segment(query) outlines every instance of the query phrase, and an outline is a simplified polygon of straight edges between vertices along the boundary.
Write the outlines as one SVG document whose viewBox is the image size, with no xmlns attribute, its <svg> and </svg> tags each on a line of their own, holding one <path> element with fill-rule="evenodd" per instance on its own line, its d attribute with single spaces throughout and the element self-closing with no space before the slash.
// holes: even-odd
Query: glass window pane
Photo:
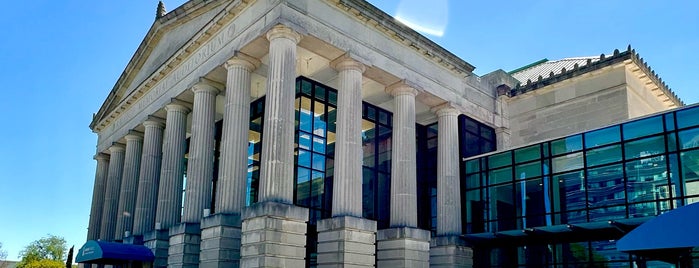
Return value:
<svg viewBox="0 0 699 268">
<path fill-rule="evenodd" d="M 552 172 L 555 173 L 563 172 L 575 169 L 583 168 L 583 153 L 581 152 L 576 153 L 560 156 L 552 158 Z"/>
<path fill-rule="evenodd" d="M 306 132 L 312 132 L 313 116 L 312 117 L 311 106 L 311 100 L 307 98 L 303 97 L 302 99 L 301 97 L 301 106 L 299 109 L 299 129 Z"/>
<path fill-rule="evenodd" d="M 618 125 L 616 126 L 606 128 L 585 133 L 585 147 L 590 148 L 604 145 L 620 141 L 620 129 Z"/>
<path fill-rule="evenodd" d="M 511 183 L 487 188 L 489 189 L 488 217 L 491 221 L 491 231 L 497 231 L 512 230 L 517 228 L 515 218 L 515 202 L 513 199 L 513 186 Z"/>
<path fill-rule="evenodd" d="M 670 131 L 675 130 L 675 122 L 674 115 L 673 113 L 669 113 L 664 115 L 665 119 L 665 125 L 666 131 Z"/>
<path fill-rule="evenodd" d="M 468 189 L 472 189 L 477 188 L 481 186 L 481 178 L 479 173 L 474 173 L 476 174 L 466 175 L 464 178 L 464 184 L 467 190 Z"/>
<path fill-rule="evenodd" d="M 632 203 L 639 202 L 666 199 L 670 199 L 670 192 L 668 178 L 668 174 L 665 156 L 664 155 L 632 161 L 626 163 L 627 183 L 627 190 L 628 202 Z M 664 209 L 670 209 L 668 207 Z"/>
<path fill-rule="evenodd" d="M 687 149 L 692 148 L 699 147 L 699 128 L 694 128 L 692 129 L 684 130 L 678 132 L 678 135 L 680 143 L 680 148 L 683 149 Z"/>
<path fill-rule="evenodd" d="M 524 162 L 532 160 L 539 159 L 541 156 L 540 149 L 540 145 L 536 145 L 527 147 L 515 150 L 514 152 L 515 156 L 515 162 L 518 163 Z"/>
<path fill-rule="evenodd" d="M 586 156 L 587 166 L 593 166 L 611 163 L 623 160 L 622 159 L 621 146 L 622 145 L 617 144 L 613 145 L 600 148 L 588 150 Z"/>
<path fill-rule="evenodd" d="M 392 145 L 391 138 L 392 140 L 391 133 L 391 129 L 380 125 L 378 127 L 378 135 L 377 139 L 378 145 L 378 165 L 379 171 L 386 172 L 390 172 L 391 158 L 391 143 Z"/>
<path fill-rule="evenodd" d="M 462 124 L 462 128 L 466 131 L 470 132 L 477 135 L 479 134 L 478 127 L 478 123 L 472 119 L 464 115 L 462 115 L 458 116 L 464 120 L 461 120 Z"/>
<path fill-rule="evenodd" d="M 389 114 L 387 112 L 383 111 L 379 111 L 379 123 L 386 125 L 389 125 Z"/>
<path fill-rule="evenodd" d="M 518 217 L 525 217 L 521 219 L 522 225 L 520 228 L 524 228 L 540 226 L 546 226 L 545 218 L 543 216 L 546 212 L 544 208 L 545 198 L 549 195 L 544 193 L 544 187 L 542 179 L 537 179 L 515 182 L 515 189 L 516 211 Z"/>
<path fill-rule="evenodd" d="M 310 179 L 311 173 L 308 169 L 301 168 L 297 168 L 296 203 L 295 201 L 296 205 L 307 207 L 310 206 L 310 195 L 309 197 L 311 183 Z"/>
<path fill-rule="evenodd" d="M 314 90 L 315 88 L 315 98 L 321 100 L 325 100 L 326 90 L 325 88 L 319 85 L 315 85 Z"/>
<path fill-rule="evenodd" d="M 362 137 L 363 149 L 362 147 L 363 153 L 363 165 L 367 167 L 374 167 L 375 159 L 375 145 L 376 140 L 375 137 L 376 131 L 374 123 L 366 120 L 362 120 Z"/>
<path fill-rule="evenodd" d="M 312 157 L 313 159 L 312 168 L 316 170 L 323 171 L 325 171 L 325 156 L 320 154 L 313 153 Z"/>
<path fill-rule="evenodd" d="M 299 148 L 306 150 L 311 150 L 311 134 L 300 132 L 299 135 L 298 140 Z"/>
<path fill-rule="evenodd" d="M 676 112 L 677 127 L 680 129 L 687 127 L 699 125 L 699 106 L 695 107 Z"/>
<path fill-rule="evenodd" d="M 325 154 L 325 139 L 320 137 L 314 136 L 313 137 L 313 151 L 317 153 Z"/>
<path fill-rule="evenodd" d="M 552 205 L 554 212 L 562 212 L 582 209 L 586 208 L 586 198 L 585 179 L 583 171 L 577 171 L 575 172 L 552 176 L 552 183 L 553 196 Z M 571 221 L 560 222 L 563 223 L 568 223 Z"/>
<path fill-rule="evenodd" d="M 656 136 L 630 142 L 625 143 L 624 147 L 625 153 L 625 158 L 630 159 L 649 156 L 660 154 L 665 152 L 665 141 L 664 136 Z"/>
<path fill-rule="evenodd" d="M 303 150 L 298 150 L 298 165 L 300 166 L 307 167 L 311 167 L 311 154 L 309 151 Z"/>
<path fill-rule="evenodd" d="M 625 198 L 623 170 L 621 164 L 589 169 L 587 170 L 587 180 L 588 202 L 590 207 L 597 207 L 610 206 L 622 204 L 625 202 Z"/>
<path fill-rule="evenodd" d="M 690 151 L 681 153 L 681 171 L 683 176 L 684 186 L 684 196 L 692 196 L 699 195 L 699 150 Z"/>
<path fill-rule="evenodd" d="M 302 80 L 301 83 L 301 92 L 309 96 L 311 95 L 311 90 L 312 86 L 310 82 L 306 80 Z"/>
<path fill-rule="evenodd" d="M 337 93 L 333 91 L 328 91 L 328 101 L 330 105 L 336 106 L 337 104 Z"/>
<path fill-rule="evenodd" d="M 541 168 L 541 161 L 538 161 L 530 163 L 517 165 L 515 168 L 515 178 L 518 180 L 531 178 L 538 177 L 542 175 Z"/>
<path fill-rule="evenodd" d="M 495 140 L 493 138 L 494 134 L 494 130 L 491 128 L 481 124 L 479 124 L 480 126 L 480 136 L 487 139 L 491 140 Z"/>
<path fill-rule="evenodd" d="M 555 155 L 578 151 L 582 149 L 582 135 L 576 135 L 557 140 L 551 142 L 551 146 L 552 154 Z"/>
<path fill-rule="evenodd" d="M 325 110 L 325 106 L 322 102 L 316 101 L 314 101 L 313 120 L 313 134 L 319 136 L 324 137 L 325 135 L 326 130 L 327 126 L 326 125 Z"/>
<path fill-rule="evenodd" d="M 660 133 L 664 131 L 663 120 L 662 116 L 655 116 L 650 118 L 642 119 L 637 121 L 626 123 L 622 125 L 623 129 L 623 135 L 625 140 L 646 136 L 655 134 Z"/>
<path fill-rule="evenodd" d="M 511 155 L 511 151 L 505 151 L 507 152 L 500 153 L 493 155 L 489 156 L 488 159 L 489 168 L 494 168 L 501 167 L 507 165 L 511 165 L 512 163 Z"/>
<path fill-rule="evenodd" d="M 480 164 L 480 158 L 476 158 L 478 159 L 473 159 L 468 161 L 467 160 L 465 164 L 466 168 L 466 173 L 471 173 L 480 171 L 480 167 L 479 162 Z"/>
<path fill-rule="evenodd" d="M 644 217 L 660 215 L 662 213 L 670 210 L 670 204 L 669 200 L 659 200 L 657 201 L 649 202 L 633 204 L 629 205 L 629 218 L 640 217 Z"/>
<path fill-rule="evenodd" d="M 375 108 L 371 106 L 366 105 L 364 106 L 366 109 L 366 118 L 373 121 L 374 120 L 376 120 L 376 110 Z"/>
<path fill-rule="evenodd" d="M 490 185 L 506 182 L 511 182 L 512 180 L 512 171 L 511 167 L 508 167 L 499 169 L 496 170 L 492 170 L 489 172 L 488 183 Z"/>
<path fill-rule="evenodd" d="M 481 195 L 481 190 L 478 189 L 474 190 L 466 191 L 464 194 L 465 199 L 464 206 L 462 209 L 463 216 L 463 220 L 466 224 L 466 230 L 463 231 L 466 233 L 479 233 L 485 231 L 485 203 L 486 203 Z"/>
<path fill-rule="evenodd" d="M 622 205 L 620 206 L 605 207 L 593 209 L 589 209 L 589 217 L 591 222 L 598 221 L 604 221 L 621 219 L 626 218 L 626 207 Z"/>
</svg>

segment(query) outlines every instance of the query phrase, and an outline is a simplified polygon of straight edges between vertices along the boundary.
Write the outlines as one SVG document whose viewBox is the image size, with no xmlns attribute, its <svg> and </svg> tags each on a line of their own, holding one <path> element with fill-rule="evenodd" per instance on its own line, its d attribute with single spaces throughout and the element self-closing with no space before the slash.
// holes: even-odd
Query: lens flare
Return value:
<svg viewBox="0 0 699 268">
<path fill-rule="evenodd" d="M 430 1 L 418 0 L 402 0 L 397 9 L 395 17 L 398 21 L 415 30 L 422 33 L 438 37 L 442 37 L 448 24 L 448 13 L 449 9 L 448 0 L 434 0 Z"/>
</svg>

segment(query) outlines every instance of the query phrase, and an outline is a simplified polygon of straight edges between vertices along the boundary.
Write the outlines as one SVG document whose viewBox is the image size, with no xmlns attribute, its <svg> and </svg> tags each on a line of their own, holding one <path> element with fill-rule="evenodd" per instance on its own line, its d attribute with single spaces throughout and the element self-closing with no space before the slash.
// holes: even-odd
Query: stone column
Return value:
<svg viewBox="0 0 699 268">
<path fill-rule="evenodd" d="M 261 63 L 256 59 L 236 51 L 236 55 L 224 64 L 227 71 L 225 111 L 223 120 L 222 139 L 220 148 L 221 152 L 216 193 L 216 214 L 203 219 L 201 225 L 202 230 L 201 237 L 200 267 L 204 268 L 215 267 L 238 267 L 240 259 L 240 251 L 241 223 L 240 216 L 241 210 L 245 206 L 249 132 L 251 72 Z"/>
<path fill-rule="evenodd" d="M 187 115 L 190 109 L 180 104 L 173 103 L 166 106 L 167 116 L 162 152 L 163 152 L 162 158 L 156 216 L 156 229 L 167 229 L 175 224 L 180 222 L 181 218 L 182 194 L 184 170 L 184 156 L 186 148 L 186 127 Z"/>
<path fill-rule="evenodd" d="M 364 65 L 353 59 L 348 55 L 344 55 L 330 63 L 338 72 L 339 83 L 337 108 L 334 179 L 333 183 L 332 218 L 319 221 L 317 227 L 318 233 L 318 265 L 324 267 L 375 267 L 375 250 L 376 222 L 362 218 L 362 150 L 361 130 L 362 91 L 362 75 L 365 69 Z"/>
<path fill-rule="evenodd" d="M 437 237 L 432 238 L 430 253 L 430 265 L 436 267 L 471 267 L 473 263 L 472 258 L 472 250 L 461 241 L 461 206 L 460 191 L 459 160 L 458 142 L 458 119 L 459 111 L 448 103 L 433 108 L 432 111 L 438 115 L 438 139 L 437 202 Z"/>
<path fill-rule="evenodd" d="M 203 79 L 192 87 L 194 94 L 194 100 L 187 172 L 186 189 L 182 219 L 182 223 L 174 225 L 169 231 L 170 239 L 169 238 L 168 266 L 181 267 L 198 267 L 199 262 L 200 240 L 201 233 L 200 223 L 204 215 L 204 209 L 210 209 L 213 173 L 215 145 L 215 118 L 216 96 L 220 91 L 215 82 Z"/>
<path fill-rule="evenodd" d="M 305 250 L 308 215 L 308 209 L 293 206 L 293 178 L 294 158 L 293 154 L 294 138 L 294 111 L 296 46 L 302 37 L 293 30 L 283 25 L 276 25 L 266 34 L 269 41 L 269 64 L 264 122 L 259 198 L 259 202 L 242 210 L 241 267 L 305 267 Z"/>
<path fill-rule="evenodd" d="M 116 143 L 109 148 L 110 154 L 110 159 L 106 184 L 105 188 L 104 205 L 102 211 L 102 215 L 99 239 L 103 241 L 113 241 L 116 227 L 117 210 L 118 208 L 120 188 L 123 171 L 125 149 L 123 145 Z"/>
<path fill-rule="evenodd" d="M 88 230 L 87 240 L 98 240 L 100 233 L 100 225 L 104 203 L 104 196 L 106 183 L 108 174 L 109 160 L 109 156 L 103 153 L 99 153 L 94 156 L 94 158 L 97 162 L 91 209 Z"/>
<path fill-rule="evenodd" d="M 167 114 L 165 130 L 162 149 L 162 158 L 158 191 L 157 206 L 154 231 L 148 232 L 144 234 L 144 245 L 148 247 L 153 251 L 156 258 L 153 264 L 154 267 L 166 267 L 167 265 L 169 242 L 169 228 L 180 222 L 181 216 L 181 210 L 184 164 L 184 156 L 186 148 L 186 128 L 187 114 L 191 110 L 176 101 L 165 107 Z"/>
<path fill-rule="evenodd" d="M 390 228 L 377 231 L 377 267 L 427 267 L 429 263 L 429 251 L 430 231 L 417 229 L 416 166 L 415 99 L 418 91 L 414 88 L 401 81 L 386 88 L 387 92 L 394 96 L 394 102 L 392 140 L 391 184 L 390 223 Z"/>
<path fill-rule="evenodd" d="M 144 142 L 141 159 L 141 163 L 136 204 L 134 216 L 134 223 L 133 234 L 138 240 L 142 240 L 142 235 L 154 229 L 156 211 L 157 207 L 158 188 L 162 156 L 162 151 L 163 133 L 164 125 L 161 120 L 153 118 L 148 120 L 143 123 L 145 129 L 144 136 Z"/>
<path fill-rule="evenodd" d="M 508 103 L 510 88 L 505 85 L 501 85 L 496 88 L 498 96 L 495 103 L 496 104 L 495 111 L 496 111 L 494 121 L 495 125 L 496 143 L 496 148 L 499 152 L 511 148 L 511 133 L 509 121 L 509 107 Z"/>
<path fill-rule="evenodd" d="M 215 142 L 215 118 L 216 96 L 220 91 L 212 81 L 202 81 L 191 87 L 194 94 L 194 100 L 187 172 L 187 177 L 185 199 L 182 218 L 182 222 L 191 223 L 199 223 L 203 215 L 204 209 L 210 209 L 213 173 Z"/>
<path fill-rule="evenodd" d="M 125 137 L 127 142 L 126 147 L 125 160 L 123 173 L 120 190 L 116 229 L 115 240 L 119 241 L 126 237 L 125 232 L 127 231 L 132 232 L 133 217 L 136 199 L 138 181 L 143 143 L 143 137 L 141 134 L 132 132 Z"/>
</svg>

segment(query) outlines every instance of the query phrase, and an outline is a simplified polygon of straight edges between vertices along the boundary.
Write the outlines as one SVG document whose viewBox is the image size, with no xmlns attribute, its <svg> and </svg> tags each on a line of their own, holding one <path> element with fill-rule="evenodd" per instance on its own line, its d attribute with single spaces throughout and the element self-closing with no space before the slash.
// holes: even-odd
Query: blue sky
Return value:
<svg viewBox="0 0 699 268">
<path fill-rule="evenodd" d="M 85 239 L 94 177 L 96 136 L 88 127 L 92 116 L 98 109 L 135 51 L 154 19 L 157 0 L 97 1 L 73 0 L 55 1 L 9 1 L 3 4 L 5 12 L 0 18 L 0 81 L 4 92 L 0 102 L 0 139 L 3 143 L 0 151 L 0 241 L 9 254 L 8 259 L 16 259 L 20 250 L 29 243 L 50 233 L 65 237 L 70 245 L 81 246 Z M 476 67 L 476 74 L 481 75 L 497 69 L 511 70 L 544 58 L 555 59 L 567 57 L 609 54 L 615 49 L 624 50 L 629 43 L 687 104 L 699 102 L 699 70 L 696 66 L 699 61 L 699 27 L 698 4 L 693 1 L 605 1 L 599 0 L 577 1 L 489 1 L 431 0 L 371 0 L 373 4 L 390 14 L 398 14 L 443 36 L 427 36 Z M 170 10 L 182 4 L 184 0 L 165 0 L 166 7 Z M 431 2 L 430 6 L 424 7 L 422 2 Z"/>
</svg>

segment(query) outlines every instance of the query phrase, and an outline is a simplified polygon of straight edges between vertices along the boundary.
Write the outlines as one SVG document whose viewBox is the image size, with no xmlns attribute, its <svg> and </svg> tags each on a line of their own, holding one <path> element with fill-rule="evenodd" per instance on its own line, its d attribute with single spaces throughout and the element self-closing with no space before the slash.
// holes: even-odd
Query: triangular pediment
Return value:
<svg viewBox="0 0 699 268">
<path fill-rule="evenodd" d="M 90 127 L 93 128 L 96 123 L 100 121 L 125 100 L 128 95 L 147 79 L 199 32 L 223 9 L 225 0 L 217 0 L 215 1 L 190 1 L 161 17 L 157 18 L 129 62 L 98 112 L 94 117 Z"/>
</svg>

